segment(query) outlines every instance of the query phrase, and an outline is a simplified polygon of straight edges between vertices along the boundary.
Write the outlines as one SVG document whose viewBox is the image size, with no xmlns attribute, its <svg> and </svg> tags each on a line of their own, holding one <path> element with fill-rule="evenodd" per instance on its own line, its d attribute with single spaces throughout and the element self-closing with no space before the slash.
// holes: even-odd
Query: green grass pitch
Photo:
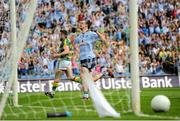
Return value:
<svg viewBox="0 0 180 121">
<path fill-rule="evenodd" d="M 12 106 L 10 101 L 8 99 L 8 101 L 3 114 L 2 119 L 6 120 L 11 119 L 15 120 L 28 119 L 53 120 L 60 119 L 67 120 L 65 119 L 74 120 L 92 120 L 90 119 L 97 120 L 118 120 L 123 119 L 121 120 L 144 119 L 167 119 L 167 117 L 171 117 L 168 119 L 174 119 L 174 117 L 180 117 L 180 88 L 158 88 L 154 89 L 145 89 L 141 90 L 141 110 L 144 114 L 148 114 L 152 116 L 148 117 L 142 117 L 136 116 L 131 112 L 126 113 L 122 112 L 121 106 L 121 102 L 126 103 L 125 99 L 121 101 L 121 97 L 116 97 L 119 95 L 124 95 L 124 90 L 114 91 L 116 90 L 107 91 L 103 91 L 104 94 L 109 102 L 115 105 L 113 105 L 117 111 L 121 113 L 121 118 L 113 118 L 109 117 L 103 118 L 99 118 L 96 112 L 93 107 L 91 100 L 85 101 L 82 100 L 80 96 L 82 95 L 81 92 L 57 92 L 54 98 L 52 99 L 44 95 L 44 93 L 23 93 L 19 94 L 19 101 L 20 107 L 14 107 Z M 156 95 L 159 95 L 157 94 L 162 94 L 168 96 L 171 102 L 171 107 L 169 111 L 165 113 L 157 113 L 153 112 L 150 106 L 151 99 Z M 73 117 L 59 118 L 47 118 L 46 114 L 48 113 L 46 112 L 61 112 L 65 111 L 67 110 L 73 113 Z M 157 116 L 163 116 L 161 117 L 156 117 Z"/>
</svg>

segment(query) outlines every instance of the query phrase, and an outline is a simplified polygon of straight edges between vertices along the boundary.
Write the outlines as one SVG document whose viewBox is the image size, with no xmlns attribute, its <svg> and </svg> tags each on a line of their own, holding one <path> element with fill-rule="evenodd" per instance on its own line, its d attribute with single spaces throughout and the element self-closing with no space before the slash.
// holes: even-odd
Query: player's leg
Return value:
<svg viewBox="0 0 180 121">
<path fill-rule="evenodd" d="M 101 73 L 95 73 L 97 74 L 93 74 L 93 81 L 95 82 L 101 78 L 102 78 L 103 74 Z"/>
<path fill-rule="evenodd" d="M 89 90 L 85 80 L 84 76 L 86 76 L 84 72 L 86 71 L 90 71 L 86 68 L 84 67 L 81 67 L 80 71 L 81 70 L 80 76 L 83 81 L 82 80 L 83 92 L 83 97 L 82 98 L 86 100 L 90 99 L 89 98 Z"/>
<path fill-rule="evenodd" d="M 80 72 L 80 76 L 73 76 L 73 74 L 72 67 L 68 67 L 67 70 L 68 71 L 65 71 L 66 74 L 68 78 L 75 82 L 81 83 L 82 84 L 83 92 L 83 97 L 82 98 L 86 100 L 90 99 L 89 98 L 89 90 L 87 85 L 85 81 L 82 81 L 83 69 L 82 69 L 81 73 L 82 72 L 81 74 Z M 100 77 L 101 79 L 102 74 L 100 73 L 101 74 L 96 74 L 96 76 L 94 76 L 93 81 L 97 81 Z"/>
<path fill-rule="evenodd" d="M 78 83 L 82 83 L 82 78 L 81 80 L 80 76 L 75 75 L 74 77 L 73 73 L 72 68 L 71 66 L 67 68 L 66 74 L 69 79 L 72 79 L 70 80 Z"/>
<path fill-rule="evenodd" d="M 70 79 L 72 79 L 70 80 L 81 84 L 82 84 L 82 81 L 81 76 L 75 75 L 74 77 L 73 73 L 72 68 L 68 68 L 66 72 L 67 77 Z M 100 79 L 103 75 L 102 73 L 95 73 L 97 74 L 93 74 L 93 81 L 95 82 Z"/>
<path fill-rule="evenodd" d="M 88 66 L 85 64 L 84 63 L 82 68 L 81 66 L 80 76 L 73 76 L 72 66 L 69 65 L 71 64 L 66 64 L 70 66 L 67 67 L 67 71 L 65 71 L 68 78 L 75 82 L 81 83 L 83 87 L 83 99 L 88 99 L 89 98 L 88 87 L 86 83 L 84 82 L 86 81 L 82 81 L 83 79 L 82 80 L 84 69 L 88 69 L 86 67 Z M 96 82 L 97 80 L 101 78 L 103 74 L 101 73 L 99 73 L 93 76 L 93 80 L 92 81 Z M 91 62 L 93 61 L 89 62 L 91 65 L 89 69 L 88 70 L 88 71 L 95 67 L 95 61 Z"/>
<path fill-rule="evenodd" d="M 80 64 L 81 63 L 80 73 L 81 71 L 80 76 L 83 81 L 82 80 L 84 94 L 83 95 L 83 99 L 88 99 L 89 97 L 89 92 L 88 94 L 89 90 L 88 87 L 86 83 L 85 76 L 87 75 L 84 73 L 88 71 L 91 75 L 92 74 L 92 70 L 96 65 L 96 58 L 91 58 L 93 59 L 89 59 L 81 60 Z M 93 78 L 92 81 L 97 81 L 100 77 L 102 75 L 98 75 L 98 76 Z"/>
<path fill-rule="evenodd" d="M 45 95 L 50 96 L 52 98 L 53 98 L 56 90 L 59 85 L 60 77 L 63 72 L 62 68 L 61 65 L 62 67 L 62 62 L 61 61 L 57 61 L 56 65 L 55 66 L 55 78 L 53 82 L 52 83 L 52 91 L 50 92 L 45 92 Z"/>
<path fill-rule="evenodd" d="M 55 92 L 57 88 L 59 85 L 60 77 L 63 72 L 62 70 L 56 70 L 55 73 L 55 78 L 53 82 L 52 83 L 52 91 L 50 92 L 45 92 L 45 95 L 50 97 L 53 98 L 55 94 Z"/>
<path fill-rule="evenodd" d="M 72 66 L 71 60 L 64 60 L 63 63 L 63 67 L 66 68 L 66 71 L 65 71 L 67 78 L 71 80 L 72 81 L 74 81 L 80 83 L 82 82 L 80 77 L 79 76 L 75 76 L 73 75 Z"/>
<path fill-rule="evenodd" d="M 55 73 L 55 78 L 53 83 L 52 84 L 52 92 L 55 92 L 58 86 L 59 86 L 59 82 L 61 78 L 60 77 L 63 73 L 63 71 L 61 70 L 56 70 Z"/>
<path fill-rule="evenodd" d="M 66 62 L 63 60 L 61 60 L 57 62 L 55 68 L 55 79 L 53 83 L 52 84 L 52 92 L 54 93 L 59 85 L 60 77 L 64 72 L 64 68 L 66 71 L 66 64 L 63 64 Z"/>
</svg>

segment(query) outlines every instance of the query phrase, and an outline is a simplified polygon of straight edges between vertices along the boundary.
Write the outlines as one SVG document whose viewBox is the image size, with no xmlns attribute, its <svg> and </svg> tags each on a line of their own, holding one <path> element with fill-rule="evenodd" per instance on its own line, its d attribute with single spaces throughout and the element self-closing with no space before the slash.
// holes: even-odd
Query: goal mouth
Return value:
<svg viewBox="0 0 180 121">
<path fill-rule="evenodd" d="M 98 0 L 93 4 L 94 0 L 1 0 L 0 3 L 0 119 L 5 120 L 49 120 L 53 119 L 84 120 L 92 120 L 96 119 L 104 120 L 135 119 L 180 119 L 179 91 L 180 81 L 178 76 L 167 75 L 163 72 L 161 60 L 170 59 L 162 56 L 167 56 L 172 54 L 173 58 L 177 56 L 176 47 L 178 44 L 175 30 L 171 32 L 171 26 L 164 25 L 168 32 L 163 32 L 163 23 L 173 23 L 172 27 L 176 27 L 173 19 L 180 16 L 174 16 L 168 17 L 160 22 L 159 17 L 169 16 L 164 13 L 172 14 L 169 10 L 165 11 L 166 7 L 169 3 L 176 9 L 176 2 L 162 1 L 158 4 L 159 1 L 117 0 L 104 1 Z M 92 45 L 81 38 L 80 42 L 83 46 L 90 45 L 89 50 L 94 50 L 88 57 L 96 55 L 97 58 L 87 59 L 80 61 L 79 56 L 74 50 L 73 46 L 76 42 L 78 35 L 86 36 L 86 33 L 81 33 L 78 22 L 82 20 L 87 21 L 90 33 L 94 33 L 94 36 L 87 35 L 88 40 L 93 40 Z M 166 112 L 159 110 L 154 112 L 150 103 L 152 97 L 161 93 L 171 97 L 172 107 Z M 81 77 L 82 73 L 80 67 L 82 61 L 82 66 L 91 67 L 96 65 L 96 68 L 92 70 L 93 76 L 86 72 L 85 78 Z M 55 73 L 57 68 L 64 72 L 60 76 Z M 72 74 L 67 73 L 69 65 L 72 65 Z M 70 54 L 62 54 L 65 49 L 70 49 Z M 101 77 L 98 81 L 94 79 L 99 77 L 99 72 Z M 102 40 L 94 42 L 94 38 Z M 138 8 L 137 3 L 143 5 Z M 163 53 L 167 48 L 167 55 Z M 163 11 L 159 10 L 162 7 L 164 3 Z M 109 40 L 107 43 L 103 41 L 105 39 Z M 97 33 L 100 38 L 95 38 Z M 154 76 L 148 74 L 154 74 L 154 73 L 158 74 Z M 165 64 L 168 68 L 172 66 Z M 159 68 L 154 69 L 155 65 Z M 54 58 L 60 55 L 60 58 Z M 75 58 L 73 54 L 77 54 Z M 171 10 L 175 13 L 175 10 Z M 84 23 L 82 23 L 81 29 Z"/>
<path fill-rule="evenodd" d="M 4 57 L 0 62 L 0 66 L 2 69 L 0 74 L 1 84 L 3 86 L 3 90 L 0 96 L 1 101 L 0 105 L 3 107 L 0 111 L 0 116 L 3 119 L 42 119 L 47 118 L 47 113 L 52 112 L 55 117 L 57 112 L 72 112 L 73 116 L 77 116 L 86 118 L 91 116 L 94 117 L 111 117 L 120 118 L 120 113 L 118 112 L 126 113 L 131 111 L 130 93 L 129 89 L 120 90 L 119 89 L 113 89 L 113 87 L 102 89 L 103 95 L 101 92 L 93 83 L 89 83 L 94 90 L 98 97 L 92 96 L 94 98 L 87 100 L 82 99 L 82 85 L 72 82 L 65 79 L 66 83 L 62 81 L 54 97 L 49 97 L 44 94 L 47 90 L 52 88 L 52 84 L 50 83 L 54 80 L 38 79 L 15 80 L 17 79 L 14 67 L 17 66 L 16 62 L 19 63 L 24 60 L 19 59 L 22 56 L 27 56 L 21 53 L 28 50 L 25 49 L 27 43 L 34 35 L 33 31 L 34 27 L 34 22 L 33 18 L 37 13 L 34 12 L 38 9 L 39 11 L 37 0 L 22 0 L 15 4 L 15 10 L 17 14 L 15 18 L 16 28 L 17 33 L 13 36 L 16 36 L 16 43 L 13 43 L 13 38 L 10 38 L 10 33 L 8 40 L 9 40 L 9 44 Z M 115 82 L 107 78 L 103 80 L 97 81 L 97 85 L 101 83 L 106 87 L 105 81 L 109 81 L 109 85 Z M 12 16 L 8 12 L 8 20 L 10 20 Z M 9 10 L 12 11 L 12 9 L 9 4 Z M 9 27 L 10 31 L 15 31 L 11 29 L 12 26 Z M 12 47 L 16 46 L 16 50 Z M 92 90 L 90 95 L 93 95 Z M 79 90 L 74 90 L 77 88 Z M 96 107 L 101 106 L 98 108 Z"/>
</svg>

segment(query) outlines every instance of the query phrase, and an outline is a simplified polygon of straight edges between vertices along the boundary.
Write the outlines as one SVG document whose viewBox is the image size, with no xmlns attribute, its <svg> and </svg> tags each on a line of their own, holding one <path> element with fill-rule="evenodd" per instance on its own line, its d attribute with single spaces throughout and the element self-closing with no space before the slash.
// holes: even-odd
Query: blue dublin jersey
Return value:
<svg viewBox="0 0 180 121">
<path fill-rule="evenodd" d="M 99 40 L 99 35 L 98 37 L 97 33 L 91 31 L 87 31 L 89 32 L 82 33 L 77 36 L 75 40 L 75 44 L 79 46 L 78 47 L 80 50 L 80 60 L 89 59 L 94 58 L 95 56 L 95 55 L 93 51 L 93 46 L 95 42 L 95 41 Z"/>
</svg>

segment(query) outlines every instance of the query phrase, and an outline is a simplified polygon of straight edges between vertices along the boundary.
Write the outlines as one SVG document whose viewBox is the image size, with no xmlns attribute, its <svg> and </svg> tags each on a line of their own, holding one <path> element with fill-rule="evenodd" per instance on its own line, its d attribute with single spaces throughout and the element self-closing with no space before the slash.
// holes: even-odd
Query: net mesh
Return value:
<svg viewBox="0 0 180 121">
<path fill-rule="evenodd" d="M 96 110 L 95 110 L 91 100 L 85 101 L 81 99 L 82 95 L 82 91 L 68 91 L 64 92 L 60 91 L 62 92 L 57 92 L 55 97 L 52 99 L 48 97 L 45 96 L 44 93 L 20 93 L 19 96 L 19 101 L 20 107 L 13 107 L 11 100 L 12 100 L 12 95 L 10 95 L 9 100 L 6 107 L 4 112 L 3 119 L 47 119 L 47 113 L 51 112 L 52 113 L 69 111 L 73 113 L 73 118 L 78 117 L 76 118 L 84 119 L 88 118 L 89 119 L 93 117 L 98 117 Z M 129 103 L 129 93 L 127 96 L 127 90 L 121 90 L 123 89 L 119 90 L 103 90 L 103 93 L 110 104 L 114 107 L 116 111 L 120 112 L 122 114 L 131 112 L 131 109 Z"/>
<path fill-rule="evenodd" d="M 19 93 L 19 97 L 18 98 L 20 106 L 18 107 L 13 107 L 12 100 L 13 99 L 13 95 L 9 96 L 7 104 L 3 114 L 3 119 L 46 119 L 46 116 L 48 112 L 63 112 L 68 111 L 72 112 L 74 117 L 80 117 L 81 119 L 85 119 L 88 117 L 98 117 L 97 113 L 93 106 L 92 101 L 93 100 L 89 100 L 85 101 L 81 99 L 83 93 L 80 91 L 57 91 L 55 96 L 54 98 L 50 98 L 44 95 L 44 92 L 31 92 L 29 89 L 29 92 Z M 131 112 L 131 106 L 130 108 L 131 103 L 130 98 L 130 90 L 128 89 L 102 89 L 104 95 L 108 101 L 116 110 L 117 111 L 121 113 L 127 113 Z M 22 88 L 32 88 L 32 86 L 28 87 L 29 86 L 25 86 Z M 69 85 L 72 82 L 69 82 L 68 87 Z"/>
<path fill-rule="evenodd" d="M 52 79 L 25 79 L 19 81 L 18 85 L 19 85 L 18 89 L 19 93 L 18 96 L 19 106 L 13 106 L 13 95 L 11 91 L 3 111 L 2 119 L 46 119 L 47 112 L 58 112 L 71 111 L 74 117 L 80 117 L 80 115 L 82 119 L 87 119 L 87 117 L 98 117 L 97 113 L 93 106 L 93 104 L 91 100 L 86 101 L 82 100 L 82 86 L 73 82 L 66 80 L 62 81 L 61 86 L 59 86 L 54 98 L 50 98 L 44 95 L 44 92 L 51 89 L 52 85 L 51 86 Z M 1 46 L 1 50 L 0 63 L 0 79 L 1 91 L 0 100 L 2 100 L 2 96 L 5 88 L 7 88 L 9 79 L 12 82 L 12 72 L 13 56 L 12 43 L 10 39 L 10 9 L 8 1 L 5 0 L 3 4 L 7 7 L 3 9 L 4 17 L 0 17 L 4 23 L 1 25 L 2 31 L 2 36 L 8 36 L 2 38 L 6 38 Z M 130 90 L 129 88 L 124 88 L 122 83 L 124 83 L 124 79 L 126 82 L 131 81 L 127 78 L 122 77 L 123 81 L 121 78 L 114 79 L 106 78 L 97 81 L 97 87 L 102 89 L 102 91 L 108 101 L 117 111 L 122 113 L 126 113 L 131 111 L 131 107 Z M 31 20 L 34 13 L 33 9 L 35 6 L 35 1 L 31 0 L 16 0 L 17 24 L 17 56 L 16 60 L 19 59 L 27 42 L 28 36 L 31 40 L 32 32 L 28 29 L 35 27 L 33 23 L 31 27 Z M 128 57 L 128 53 L 126 56 Z"/>
</svg>

